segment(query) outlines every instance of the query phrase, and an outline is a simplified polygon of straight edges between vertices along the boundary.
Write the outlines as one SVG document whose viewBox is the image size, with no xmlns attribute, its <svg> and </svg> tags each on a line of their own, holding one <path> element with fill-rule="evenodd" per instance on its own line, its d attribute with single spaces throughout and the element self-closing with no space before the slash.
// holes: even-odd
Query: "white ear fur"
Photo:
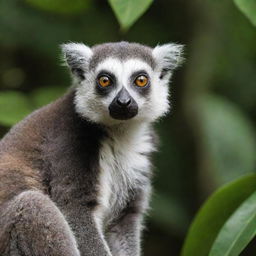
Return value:
<svg viewBox="0 0 256 256">
<path fill-rule="evenodd" d="M 161 73 L 162 78 L 165 74 L 169 73 L 179 66 L 182 63 L 183 59 L 182 55 L 183 51 L 183 45 L 180 45 L 171 43 L 169 44 L 159 45 L 154 48 L 152 52 L 153 57 L 156 61 L 157 68 Z"/>
<path fill-rule="evenodd" d="M 93 53 L 91 49 L 87 46 L 81 43 L 66 43 L 68 44 L 63 44 L 61 45 L 61 49 L 63 54 L 64 60 L 69 67 L 72 72 L 79 76 L 81 76 L 83 72 L 87 69 L 89 60 Z"/>
</svg>

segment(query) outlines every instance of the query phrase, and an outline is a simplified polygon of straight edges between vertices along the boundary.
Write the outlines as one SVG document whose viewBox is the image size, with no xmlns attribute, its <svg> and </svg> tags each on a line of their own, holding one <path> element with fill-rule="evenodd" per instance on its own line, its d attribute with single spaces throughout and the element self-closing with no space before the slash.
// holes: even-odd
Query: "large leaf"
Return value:
<svg viewBox="0 0 256 256">
<path fill-rule="evenodd" d="M 152 4 L 153 0 L 109 0 L 109 2 L 120 24 L 122 29 L 125 30 L 132 26 L 136 21 L 149 7 Z"/>
<path fill-rule="evenodd" d="M 32 111 L 32 108 L 27 97 L 23 94 L 19 92 L 11 91 L 7 91 L 9 92 L 1 92 L 0 95 L 0 122 L 1 124 L 6 126 L 10 126 L 16 123 L 22 119 Z"/>
<path fill-rule="evenodd" d="M 89 4 L 89 0 L 42 0 L 25 0 L 25 1 L 34 6 L 43 10 L 57 13 L 62 14 L 76 14 L 81 12 L 88 8 Z"/>
<path fill-rule="evenodd" d="M 206 154 L 201 157 L 205 165 L 205 170 L 202 172 L 208 171 L 216 185 L 221 185 L 237 178 L 247 173 L 254 171 L 256 164 L 255 158 L 256 152 L 256 137 L 253 125 L 243 112 L 234 104 L 226 99 L 212 94 L 204 94 L 197 100 L 199 114 L 200 128 L 202 139 L 202 154 Z"/>
<path fill-rule="evenodd" d="M 235 212 L 228 220 L 223 227 L 217 237 L 214 243 L 210 252 L 209 256 L 238 256 L 242 251 L 254 237 L 256 233 L 256 192 L 254 192 Z"/>
<path fill-rule="evenodd" d="M 256 188 L 256 175 L 254 174 L 242 178 L 235 181 L 226 185 L 215 192 L 207 201 L 202 207 L 195 218 L 190 228 L 182 250 L 182 256 L 208 256 L 213 243 L 218 235 L 219 231 L 224 224 L 233 213 L 251 194 L 255 192 Z"/>
<path fill-rule="evenodd" d="M 256 26 L 256 0 L 234 0 L 234 1 L 240 10 L 249 18 L 252 23 Z"/>
</svg>

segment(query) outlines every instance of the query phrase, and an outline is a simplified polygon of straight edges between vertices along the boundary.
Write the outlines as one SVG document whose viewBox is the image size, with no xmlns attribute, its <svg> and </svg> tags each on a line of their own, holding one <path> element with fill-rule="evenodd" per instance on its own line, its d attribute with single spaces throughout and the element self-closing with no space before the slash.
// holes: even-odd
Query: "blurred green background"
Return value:
<svg viewBox="0 0 256 256">
<path fill-rule="evenodd" d="M 175 42 L 185 44 L 185 64 L 175 72 L 171 86 L 172 112 L 155 126 L 162 141 L 159 152 L 155 157 L 155 165 L 154 192 L 151 211 L 144 237 L 144 254 L 148 256 L 159 255 L 166 256 L 179 254 L 188 227 L 194 215 L 208 195 L 219 186 L 256 169 L 255 155 L 256 151 L 256 29 L 231 0 L 155 0 L 142 17 L 126 32 L 120 29 L 116 18 L 107 1 L 99 0 L 0 0 L 0 136 L 4 135 L 11 126 L 35 109 L 53 100 L 65 92 L 70 84 L 70 79 L 67 70 L 61 66 L 59 45 L 64 42 L 83 42 L 91 46 L 103 42 L 124 40 L 142 43 L 153 46 L 159 43 Z M 252 255 L 249 247 L 243 255 Z"/>
</svg>

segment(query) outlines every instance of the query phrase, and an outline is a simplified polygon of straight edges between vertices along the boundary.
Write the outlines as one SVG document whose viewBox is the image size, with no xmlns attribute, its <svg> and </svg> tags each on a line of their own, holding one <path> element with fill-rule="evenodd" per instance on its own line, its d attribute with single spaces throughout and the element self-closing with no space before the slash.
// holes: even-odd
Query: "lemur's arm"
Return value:
<svg viewBox="0 0 256 256">
<path fill-rule="evenodd" d="M 131 202 L 129 206 L 125 209 L 124 213 L 120 219 L 115 223 L 110 228 L 107 233 L 107 240 L 111 250 L 113 256 L 137 256 L 141 255 L 141 233 L 143 225 L 143 216 L 148 207 L 149 196 L 151 188 L 148 184 L 143 190 L 139 190 L 133 202 Z"/>
<path fill-rule="evenodd" d="M 140 254 L 140 240 L 141 226 L 142 216 L 139 214 L 128 213 L 130 214 L 125 215 L 119 222 L 111 228 L 107 235 L 107 240 L 110 247 L 111 253 L 112 251 L 113 256 L 139 256 Z"/>
<path fill-rule="evenodd" d="M 89 207 L 74 205 L 71 204 L 70 208 L 68 208 L 68 211 L 64 211 L 64 215 L 66 216 L 71 228 L 74 232 L 78 245 L 79 251 L 80 249 L 81 256 L 112 256 L 108 245 L 105 240 L 104 236 L 98 228 L 94 218 L 92 209 Z"/>
<path fill-rule="evenodd" d="M 25 256 L 42 255 L 69 256 L 79 256 L 80 254 L 73 234 L 63 215 L 55 205 L 49 198 L 49 197 L 38 191 L 29 190 L 22 192 L 12 199 L 4 204 L 0 206 L 0 255 L 6 256 L 15 255 L 27 255 Z"/>
<path fill-rule="evenodd" d="M 38 255 L 71 256 L 110 256 L 110 254 L 104 245 L 104 242 L 98 233 L 93 222 L 88 218 L 83 218 L 84 222 L 72 229 L 62 213 L 49 197 L 38 191 L 32 190 L 22 192 L 11 200 L 0 206 L 0 255 L 4 256 L 19 255 L 33 256 Z"/>
</svg>

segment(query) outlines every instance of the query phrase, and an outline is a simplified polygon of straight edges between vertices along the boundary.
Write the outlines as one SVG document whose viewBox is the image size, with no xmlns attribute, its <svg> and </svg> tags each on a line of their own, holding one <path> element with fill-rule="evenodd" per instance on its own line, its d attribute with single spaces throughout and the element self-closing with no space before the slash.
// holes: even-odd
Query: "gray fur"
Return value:
<svg viewBox="0 0 256 256">
<path fill-rule="evenodd" d="M 141 233 L 143 226 L 143 214 L 148 207 L 150 193 L 151 187 L 149 183 L 142 189 L 137 190 L 139 193 L 134 196 L 130 202 L 130 206 L 125 209 L 125 212 L 123 212 L 117 222 L 112 224 L 109 229 L 106 235 L 106 238 L 113 254 L 114 255 L 129 255 L 134 256 L 141 255 L 140 240 L 141 242 Z"/>
<path fill-rule="evenodd" d="M 96 68 L 98 64 L 108 57 L 114 57 L 119 59 L 124 60 L 131 58 L 137 58 L 142 60 L 147 63 L 153 68 L 155 67 L 155 62 L 152 56 L 152 48 L 140 44 L 134 43 L 123 42 L 125 41 L 121 42 L 111 43 L 107 43 L 99 45 L 92 47 L 93 54 L 91 59 L 90 60 L 89 68 L 93 70 Z"/>
<path fill-rule="evenodd" d="M 63 215 L 50 199 L 39 191 L 28 191 L 22 192 L 7 204 L 5 209 L 1 211 L 0 218 L 0 253 L 2 256 L 17 255 L 43 255 L 66 256 L 79 256 L 79 252 L 73 235 Z"/>
<path fill-rule="evenodd" d="M 78 255 L 77 250 L 72 243 L 71 238 L 68 234 L 72 230 L 81 255 L 89 255 L 93 256 L 104 255 L 109 255 L 105 250 L 102 240 L 99 235 L 92 218 L 92 212 L 97 203 L 97 176 L 98 172 L 97 161 L 98 142 L 104 135 L 104 131 L 96 125 L 90 124 L 82 120 L 74 111 L 74 92 L 70 91 L 67 95 L 52 104 L 35 112 L 16 126 L 0 141 L 0 221 L 1 225 L 0 242 L 0 255 L 4 252 L 6 256 L 21 255 L 31 256 L 40 255 Z M 41 191 L 42 192 L 27 192 L 32 190 Z M 32 249 L 27 247 L 34 245 Z M 45 237 L 49 237 L 49 242 Z M 14 247 L 19 249 L 10 249 Z"/>
<path fill-rule="evenodd" d="M 63 255 L 77 256 L 77 247 L 80 252 L 81 256 L 119 256 L 114 253 L 110 254 L 108 246 L 104 238 L 97 229 L 93 213 L 98 206 L 98 189 L 97 185 L 99 177 L 99 156 L 100 144 L 109 136 L 106 128 L 82 119 L 74 110 L 74 91 L 72 90 L 59 100 L 35 112 L 12 129 L 0 142 L 0 205 L 0 255 L 8 256 Z M 113 209 L 118 215 L 107 224 L 105 233 L 111 233 L 110 226 L 118 223 L 121 216 L 130 215 L 134 211 L 134 218 L 141 218 L 141 214 L 145 211 L 143 206 L 145 199 L 142 204 L 131 205 L 127 202 L 141 193 L 135 186 L 125 205 L 122 205 L 122 209 Z M 76 247 L 72 237 L 78 243 Z M 140 228 L 136 227 L 139 233 Z"/>
</svg>

